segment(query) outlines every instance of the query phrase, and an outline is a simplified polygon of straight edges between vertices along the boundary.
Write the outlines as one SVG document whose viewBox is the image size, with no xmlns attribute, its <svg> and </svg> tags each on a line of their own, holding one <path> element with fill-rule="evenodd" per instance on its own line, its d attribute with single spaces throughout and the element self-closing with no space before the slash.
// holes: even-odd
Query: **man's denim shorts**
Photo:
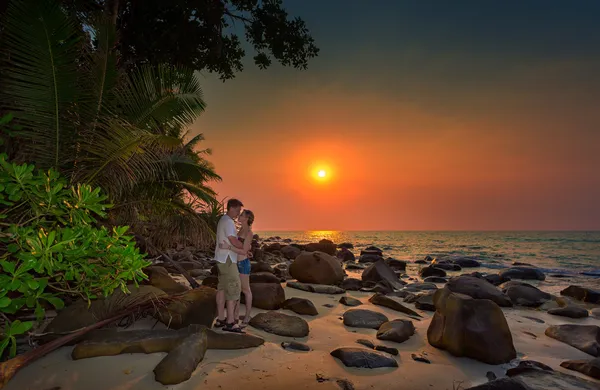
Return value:
<svg viewBox="0 0 600 390">
<path fill-rule="evenodd" d="M 240 274 L 249 275 L 251 271 L 251 264 L 249 259 L 248 258 L 237 262 L 238 269 Z"/>
</svg>

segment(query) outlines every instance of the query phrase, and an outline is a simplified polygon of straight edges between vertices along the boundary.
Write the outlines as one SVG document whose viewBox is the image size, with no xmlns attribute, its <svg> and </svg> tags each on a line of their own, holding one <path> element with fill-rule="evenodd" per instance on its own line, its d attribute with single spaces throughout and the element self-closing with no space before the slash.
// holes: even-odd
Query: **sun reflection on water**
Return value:
<svg viewBox="0 0 600 390">
<path fill-rule="evenodd" d="M 313 242 L 317 242 L 323 239 L 327 239 L 332 241 L 335 243 L 340 243 L 342 238 L 342 232 L 338 231 L 324 230 L 319 230 L 315 231 L 310 231 L 306 232 L 308 237 L 309 241 Z"/>
</svg>

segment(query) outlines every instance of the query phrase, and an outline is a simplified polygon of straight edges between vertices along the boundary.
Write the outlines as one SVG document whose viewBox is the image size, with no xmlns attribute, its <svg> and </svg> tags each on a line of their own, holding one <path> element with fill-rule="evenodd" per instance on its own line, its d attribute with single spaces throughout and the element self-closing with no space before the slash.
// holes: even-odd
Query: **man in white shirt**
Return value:
<svg viewBox="0 0 600 390">
<path fill-rule="evenodd" d="M 216 299 L 218 315 L 216 326 L 223 327 L 223 330 L 234 332 L 243 332 L 237 323 L 235 323 L 234 312 L 236 301 L 240 300 L 241 286 L 237 263 L 237 253 L 232 251 L 230 247 L 224 249 L 220 248 L 220 244 L 224 242 L 228 242 L 233 246 L 240 248 L 244 247 L 237 237 L 237 233 L 234 221 L 240 214 L 243 204 L 238 199 L 230 199 L 227 203 L 227 213 L 220 218 L 217 228 L 215 256 L 219 273 Z"/>
</svg>

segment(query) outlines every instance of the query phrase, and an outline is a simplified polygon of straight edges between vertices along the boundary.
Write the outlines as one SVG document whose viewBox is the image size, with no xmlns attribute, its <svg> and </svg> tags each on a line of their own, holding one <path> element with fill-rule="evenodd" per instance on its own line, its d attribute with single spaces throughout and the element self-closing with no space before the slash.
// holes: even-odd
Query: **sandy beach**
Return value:
<svg viewBox="0 0 600 390">
<path fill-rule="evenodd" d="M 466 388 L 487 382 L 486 374 L 490 371 L 500 378 L 513 364 L 488 365 L 469 358 L 457 358 L 444 351 L 430 346 L 427 340 L 427 331 L 433 312 L 417 310 L 424 318 L 413 322 L 417 332 L 404 343 L 376 340 L 376 330 L 345 327 L 341 315 L 349 308 L 338 302 L 342 295 L 317 294 L 284 287 L 286 298 L 296 297 L 310 299 L 320 313 L 316 316 L 302 316 L 310 326 L 310 336 L 294 340 L 308 344 L 313 350 L 306 352 L 284 350 L 280 344 L 295 339 L 275 335 L 251 327 L 247 327 L 247 333 L 265 338 L 265 344 L 256 348 L 235 351 L 209 350 L 189 381 L 173 386 L 164 386 L 154 380 L 153 369 L 166 354 L 132 354 L 84 359 L 75 361 L 70 358 L 72 347 L 63 347 L 25 368 L 6 386 L 6 390 L 81 390 L 224 389 L 240 388 L 255 389 L 340 389 L 337 380 L 349 380 L 356 389 L 421 389 L 444 390 Z M 545 364 L 558 371 L 595 381 L 577 372 L 561 368 L 560 363 L 565 360 L 591 358 L 586 353 L 544 335 L 547 326 L 558 324 L 575 324 L 600 325 L 600 318 L 572 319 L 550 315 L 541 310 L 514 307 L 503 308 L 517 351 L 517 360 L 531 359 Z M 372 340 L 376 344 L 397 348 L 400 354 L 394 357 L 398 363 L 398 368 L 363 369 L 346 367 L 338 360 L 329 355 L 337 347 L 362 347 L 355 341 L 360 338 Z M 372 293 L 347 290 L 345 295 L 359 299 L 364 304 L 359 307 L 382 313 L 391 319 L 411 319 L 407 316 L 394 310 L 371 304 L 368 300 Z M 155 321 L 142 319 L 130 329 L 151 328 Z M 431 361 L 431 365 L 411 359 L 412 352 L 421 354 Z M 278 310 L 289 315 L 298 315 L 290 311 Z M 254 314 L 265 311 L 254 308 Z M 535 321 L 526 317 L 534 317 L 542 321 Z M 160 322 L 155 328 L 165 328 Z"/>
</svg>

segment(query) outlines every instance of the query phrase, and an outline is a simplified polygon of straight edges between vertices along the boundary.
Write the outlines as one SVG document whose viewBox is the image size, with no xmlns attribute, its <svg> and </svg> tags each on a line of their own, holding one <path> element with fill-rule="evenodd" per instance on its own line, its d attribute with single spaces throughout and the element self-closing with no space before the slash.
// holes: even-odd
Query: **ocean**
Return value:
<svg viewBox="0 0 600 390">
<path fill-rule="evenodd" d="M 354 247 L 353 252 L 358 256 L 363 248 L 373 245 L 383 250 L 384 256 L 402 260 L 414 261 L 425 257 L 464 256 L 476 257 L 482 264 L 481 272 L 494 272 L 511 266 L 513 262 L 528 263 L 542 269 L 548 275 L 555 275 L 557 285 L 572 282 L 596 287 L 600 286 L 600 232 L 507 232 L 448 232 L 378 231 L 359 232 L 355 231 L 265 231 L 258 233 L 261 238 L 278 237 L 302 244 L 327 239 L 339 244 L 345 242 L 352 243 Z"/>
</svg>

